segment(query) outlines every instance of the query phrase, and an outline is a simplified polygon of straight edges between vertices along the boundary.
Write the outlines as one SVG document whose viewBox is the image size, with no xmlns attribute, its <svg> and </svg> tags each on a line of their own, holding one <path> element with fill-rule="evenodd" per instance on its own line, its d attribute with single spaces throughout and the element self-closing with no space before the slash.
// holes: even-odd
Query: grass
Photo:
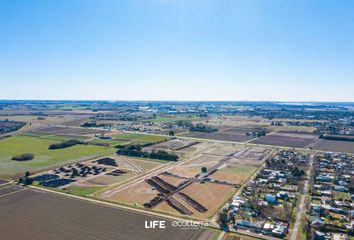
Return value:
<svg viewBox="0 0 354 240">
<path fill-rule="evenodd" d="M 61 141 L 50 139 L 45 139 L 41 138 L 19 135 L 0 140 L 0 177 L 4 177 L 7 178 L 24 174 L 25 171 L 35 172 L 37 171 L 59 166 L 67 163 L 85 160 L 106 155 L 113 153 L 117 149 L 106 147 L 87 145 L 76 145 L 71 147 L 54 150 L 48 150 L 49 145 Z M 34 159 L 29 161 L 22 162 L 11 160 L 14 155 L 24 154 L 22 153 L 30 153 L 34 154 Z"/>
<path fill-rule="evenodd" d="M 72 187 L 67 189 L 67 193 L 74 195 L 81 196 L 87 196 L 92 194 L 104 188 L 104 186 L 100 187 Z"/>
<path fill-rule="evenodd" d="M 350 200 L 351 198 L 349 193 L 347 192 L 332 191 L 333 197 L 336 200 L 340 199 L 340 198 L 344 200 Z"/>
<path fill-rule="evenodd" d="M 116 136 L 115 135 L 113 139 L 121 139 L 133 141 L 136 143 L 151 143 L 158 142 L 170 139 L 169 137 L 154 135 L 143 134 L 133 133 L 125 133 L 121 134 Z"/>
<path fill-rule="evenodd" d="M 52 140 L 60 141 L 73 140 L 78 140 L 83 141 L 87 139 L 87 137 L 80 136 L 76 135 L 57 135 L 53 134 L 39 133 L 29 132 L 22 135 L 25 136 L 34 137 L 38 138 Z"/>
<path fill-rule="evenodd" d="M 250 165 L 242 164 L 237 164 L 237 166 L 226 168 L 222 168 L 220 171 L 227 173 L 230 173 L 241 177 L 242 178 L 247 178 L 257 169 L 259 168 Z"/>
</svg>

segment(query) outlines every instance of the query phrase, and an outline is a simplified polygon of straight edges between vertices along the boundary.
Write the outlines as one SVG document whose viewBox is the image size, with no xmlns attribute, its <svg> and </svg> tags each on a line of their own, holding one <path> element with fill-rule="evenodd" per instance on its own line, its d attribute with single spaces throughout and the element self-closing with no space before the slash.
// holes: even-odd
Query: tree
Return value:
<svg viewBox="0 0 354 240">
<path fill-rule="evenodd" d="M 174 136 L 175 134 L 173 130 L 170 130 L 169 132 L 169 136 Z"/>
<path fill-rule="evenodd" d="M 228 212 L 227 208 L 224 208 L 221 212 L 220 211 L 218 215 L 218 219 L 217 221 L 222 229 L 226 229 L 225 228 L 227 229 L 228 217 Z"/>
<path fill-rule="evenodd" d="M 207 172 L 207 168 L 206 167 L 202 167 L 201 170 L 203 173 Z"/>
</svg>

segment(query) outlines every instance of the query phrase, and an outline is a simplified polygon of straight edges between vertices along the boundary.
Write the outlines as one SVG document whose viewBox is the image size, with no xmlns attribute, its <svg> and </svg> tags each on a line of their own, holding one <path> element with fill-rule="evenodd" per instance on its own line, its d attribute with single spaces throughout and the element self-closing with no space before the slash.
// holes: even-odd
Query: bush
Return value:
<svg viewBox="0 0 354 240">
<path fill-rule="evenodd" d="M 197 124 L 192 126 L 191 126 L 189 130 L 192 132 L 204 132 L 209 133 L 219 131 L 217 130 L 219 129 L 215 128 L 201 124 Z"/>
<path fill-rule="evenodd" d="M 130 156 L 135 157 L 149 158 L 163 160 L 173 161 L 177 161 L 178 160 L 178 156 L 174 154 L 171 154 L 165 151 L 161 150 L 157 151 L 147 152 L 142 151 L 142 146 L 140 145 L 127 145 L 125 146 L 120 146 L 118 152 L 117 150 L 117 154 L 122 155 Z"/>
<path fill-rule="evenodd" d="M 12 157 L 12 160 L 19 161 L 25 161 L 32 160 L 34 157 L 34 155 L 30 153 L 24 153 L 26 154 L 17 155 Z"/>
<path fill-rule="evenodd" d="M 50 150 L 65 148 L 73 146 L 78 144 L 82 144 L 82 142 L 77 140 L 67 140 L 69 141 L 65 141 L 60 143 L 51 144 L 49 147 Z"/>
</svg>

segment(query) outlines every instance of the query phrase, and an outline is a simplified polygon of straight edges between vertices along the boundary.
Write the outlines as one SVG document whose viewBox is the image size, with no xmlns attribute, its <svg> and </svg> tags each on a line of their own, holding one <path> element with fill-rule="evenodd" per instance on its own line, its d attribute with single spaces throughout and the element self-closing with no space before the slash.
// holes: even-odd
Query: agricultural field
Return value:
<svg viewBox="0 0 354 240">
<path fill-rule="evenodd" d="M 57 166 L 63 165 L 67 163 L 87 160 L 113 153 L 117 149 L 90 145 L 77 145 L 63 149 L 49 150 L 48 148 L 50 144 L 62 142 L 60 140 L 54 139 L 48 139 L 37 137 L 32 137 L 19 135 L 0 140 L 0 177 L 8 178 L 23 175 L 25 171 L 36 172 Z M 27 161 L 17 161 L 11 160 L 12 156 L 28 153 L 34 154 L 34 159 Z"/>
<path fill-rule="evenodd" d="M 76 120 L 78 118 L 75 116 L 66 115 L 48 116 L 43 116 L 23 115 L 15 115 L 13 116 L 0 116 L 0 120 L 4 120 L 6 119 L 14 121 L 21 121 L 29 123 L 48 124 L 62 124 L 67 123 L 67 122 Z"/>
<path fill-rule="evenodd" d="M 63 127 L 55 126 L 52 126 L 48 127 L 38 128 L 34 130 L 32 132 L 49 134 L 62 135 L 86 135 L 101 134 L 105 132 L 104 130 L 100 130 L 87 128 L 75 127 Z"/>
<path fill-rule="evenodd" d="M 302 133 L 295 133 L 283 131 L 284 132 L 280 131 L 280 132 L 273 133 L 259 138 L 252 141 L 249 143 L 266 145 L 281 146 L 287 147 L 304 148 L 308 147 L 312 144 L 318 139 L 318 136 L 314 134 Z"/>
<path fill-rule="evenodd" d="M 166 136 L 153 135 L 134 133 L 124 133 L 122 134 L 116 135 L 112 138 L 115 140 L 128 141 L 132 141 L 129 143 L 141 143 L 139 144 L 154 143 L 164 141 L 169 139 L 171 138 Z"/>
<path fill-rule="evenodd" d="M 344 141 L 340 141 L 328 140 L 320 139 L 313 147 L 313 149 L 326 151 L 339 152 L 350 153 L 354 153 L 354 142 Z"/>
<path fill-rule="evenodd" d="M 147 215 L 142 213 L 125 210 L 75 199 L 60 195 L 29 189 L 21 189 L 9 195 L 0 196 L 0 212 L 1 212 L 0 225 L 1 239 L 26 239 L 30 240 L 45 239 L 68 239 L 85 240 L 108 239 L 120 239 L 124 240 L 137 239 L 154 239 L 158 240 L 167 239 L 185 239 L 198 240 L 202 237 L 209 236 L 203 240 L 215 239 L 215 234 L 210 234 L 208 230 L 198 229 L 190 230 L 173 227 L 171 225 L 171 221 L 160 217 Z M 166 229 L 151 229 L 148 231 L 144 228 L 145 220 L 166 220 Z M 13 224 L 21 222 L 21 228 Z"/>
<path fill-rule="evenodd" d="M 258 117 L 237 116 L 225 116 L 221 117 L 208 119 L 205 121 L 200 121 L 200 123 L 206 123 L 215 126 L 226 127 L 224 126 L 231 127 L 243 127 L 250 128 L 261 127 L 265 127 L 270 126 L 270 121 L 266 119 Z"/>
<path fill-rule="evenodd" d="M 240 142 L 244 142 L 250 140 L 255 137 L 249 136 L 244 135 L 246 134 L 233 134 L 222 132 L 203 133 L 190 132 L 190 133 L 183 135 L 189 137 L 207 139 L 214 140 L 227 141 Z"/>
<path fill-rule="evenodd" d="M 112 139 L 95 139 L 88 141 L 88 143 L 93 144 L 101 144 L 111 146 L 115 146 L 127 144 L 131 141 L 127 140 L 124 140 Z"/>
</svg>

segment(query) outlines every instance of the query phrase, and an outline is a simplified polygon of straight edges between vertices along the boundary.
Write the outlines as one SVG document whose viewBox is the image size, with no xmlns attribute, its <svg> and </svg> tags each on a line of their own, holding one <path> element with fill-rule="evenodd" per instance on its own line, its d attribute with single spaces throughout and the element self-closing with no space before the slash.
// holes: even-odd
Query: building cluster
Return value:
<svg viewBox="0 0 354 240">
<path fill-rule="evenodd" d="M 305 177 L 305 169 L 308 164 L 308 156 L 304 154 L 290 150 L 282 150 L 266 161 L 265 166 L 249 184 L 245 186 L 242 192 L 239 196 L 235 196 L 229 206 L 228 212 L 230 221 L 236 229 L 249 230 L 253 232 L 281 238 L 285 237 L 289 231 L 289 227 L 295 216 L 295 209 L 297 202 L 297 195 L 302 186 L 303 181 Z"/>
<path fill-rule="evenodd" d="M 315 239 L 348 239 L 354 235 L 354 157 L 346 154 L 325 153 L 318 156 L 316 158 L 311 195 L 311 201 L 308 207 L 307 219 L 307 231 L 313 235 Z"/>
</svg>

